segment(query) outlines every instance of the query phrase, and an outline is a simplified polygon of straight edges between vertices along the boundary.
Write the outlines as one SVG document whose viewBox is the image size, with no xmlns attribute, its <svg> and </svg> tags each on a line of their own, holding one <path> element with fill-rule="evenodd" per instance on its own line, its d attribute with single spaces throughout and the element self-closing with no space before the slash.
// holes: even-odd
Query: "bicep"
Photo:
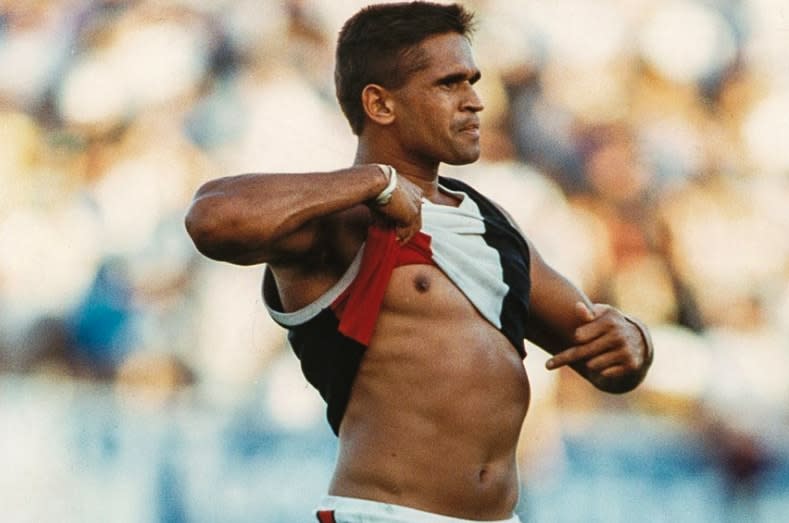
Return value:
<svg viewBox="0 0 789 523">
<path fill-rule="evenodd" d="M 380 169 L 374 167 L 370 169 L 355 168 L 325 173 L 281 174 L 250 174 L 220 178 L 206 183 L 198 190 L 185 218 L 186 228 L 200 252 L 213 259 L 246 265 L 284 260 L 294 260 L 332 243 L 327 241 L 338 229 L 331 224 L 343 222 L 336 217 L 351 209 L 362 207 L 378 187 L 380 180 Z"/>
<path fill-rule="evenodd" d="M 319 224 L 310 222 L 296 230 L 272 242 L 256 245 L 248 243 L 233 244 L 233 242 L 228 242 L 222 246 L 221 260 L 240 265 L 253 265 L 263 263 L 267 263 L 283 265 L 290 265 L 300 262 L 309 257 L 317 250 L 321 235 Z"/>
<path fill-rule="evenodd" d="M 581 323 L 576 314 L 576 303 L 581 302 L 591 309 L 592 305 L 588 297 L 566 278 L 548 265 L 510 214 L 503 208 L 494 202 L 497 207 L 519 233 L 528 246 L 529 267 L 531 285 L 530 294 L 530 310 L 526 322 L 526 336 L 528 340 L 549 352 L 555 354 L 574 344 L 574 331 Z"/>
<path fill-rule="evenodd" d="M 575 311 L 576 304 L 581 301 L 591 308 L 589 298 L 567 279 L 547 264 L 533 245 L 529 243 L 531 288 L 530 297 L 530 313 L 526 321 L 527 339 L 553 354 L 573 345 L 574 331 L 580 324 Z"/>
</svg>

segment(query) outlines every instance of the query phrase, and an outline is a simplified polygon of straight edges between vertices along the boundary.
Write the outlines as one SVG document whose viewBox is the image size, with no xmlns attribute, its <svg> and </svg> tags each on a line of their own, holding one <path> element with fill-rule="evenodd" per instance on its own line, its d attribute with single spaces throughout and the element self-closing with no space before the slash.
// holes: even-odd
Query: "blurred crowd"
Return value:
<svg viewBox="0 0 789 523">
<path fill-rule="evenodd" d="M 356 143 L 333 97 L 333 44 L 342 22 L 366 2 L 359 0 L 0 0 L 0 372 L 59 380 L 92 380 L 171 393 L 192 386 L 219 395 L 265 379 L 275 398 L 272 417 L 287 427 L 322 417 L 322 408 L 297 374 L 280 329 L 267 318 L 259 296 L 261 267 L 235 267 L 208 261 L 196 253 L 183 229 L 183 216 L 198 185 L 212 178 L 236 173 L 334 169 L 351 163 Z M 789 419 L 789 81 L 789 8 L 784 0 L 568 0 L 540 1 L 468 0 L 480 19 L 474 42 L 483 102 L 483 158 L 473 166 L 445 169 L 444 173 L 469 180 L 509 209 L 544 256 L 597 301 L 608 302 L 646 321 L 653 331 L 657 352 L 651 376 L 637 393 L 623 399 L 594 394 L 570 374 L 547 375 L 540 367 L 541 351 L 532 347 L 527 360 L 537 392 L 524 436 L 545 449 L 551 432 L 529 433 L 529 426 L 552 427 L 555 410 L 621 410 L 666 415 L 703 427 L 736 477 L 747 478 L 771 453 L 786 451 Z"/>
</svg>

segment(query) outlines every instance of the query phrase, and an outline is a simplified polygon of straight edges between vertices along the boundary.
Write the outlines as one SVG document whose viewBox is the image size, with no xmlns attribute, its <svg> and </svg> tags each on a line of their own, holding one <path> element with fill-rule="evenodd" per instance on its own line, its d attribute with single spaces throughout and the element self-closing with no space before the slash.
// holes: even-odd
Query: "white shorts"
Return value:
<svg viewBox="0 0 789 523">
<path fill-rule="evenodd" d="M 325 496 L 316 511 L 317 520 L 321 523 L 481 523 L 477 520 L 469 520 L 434 514 L 402 506 L 368 500 L 336 496 Z M 504 520 L 489 521 L 488 523 L 522 523 L 518 517 L 514 514 L 511 518 Z"/>
</svg>

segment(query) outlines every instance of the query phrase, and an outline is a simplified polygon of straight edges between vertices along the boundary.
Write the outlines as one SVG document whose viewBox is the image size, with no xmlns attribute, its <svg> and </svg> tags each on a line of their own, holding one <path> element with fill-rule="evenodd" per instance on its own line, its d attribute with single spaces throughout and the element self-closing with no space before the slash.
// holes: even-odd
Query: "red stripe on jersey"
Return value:
<svg viewBox="0 0 789 523">
<path fill-rule="evenodd" d="M 393 270 L 399 266 L 411 264 L 433 264 L 430 237 L 426 233 L 419 232 L 406 244 L 401 246 L 397 241 L 395 229 L 383 229 L 372 226 L 368 229 L 368 234 L 358 274 L 352 283 L 330 306 L 340 320 L 338 331 L 367 347 L 372 336 L 386 289 Z"/>
<path fill-rule="evenodd" d="M 334 516 L 334 511 L 324 510 L 326 511 L 318 511 L 317 514 L 318 521 L 321 523 L 336 523 Z"/>
</svg>

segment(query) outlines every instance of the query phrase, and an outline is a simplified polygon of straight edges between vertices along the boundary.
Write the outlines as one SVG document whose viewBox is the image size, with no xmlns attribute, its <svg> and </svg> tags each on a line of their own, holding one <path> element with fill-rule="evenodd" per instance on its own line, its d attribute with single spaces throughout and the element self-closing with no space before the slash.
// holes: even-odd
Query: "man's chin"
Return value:
<svg viewBox="0 0 789 523">
<path fill-rule="evenodd" d="M 476 162 L 480 157 L 480 150 L 476 149 L 475 151 L 470 151 L 463 153 L 459 153 L 452 157 L 444 160 L 443 163 L 457 166 L 470 164 Z"/>
</svg>

